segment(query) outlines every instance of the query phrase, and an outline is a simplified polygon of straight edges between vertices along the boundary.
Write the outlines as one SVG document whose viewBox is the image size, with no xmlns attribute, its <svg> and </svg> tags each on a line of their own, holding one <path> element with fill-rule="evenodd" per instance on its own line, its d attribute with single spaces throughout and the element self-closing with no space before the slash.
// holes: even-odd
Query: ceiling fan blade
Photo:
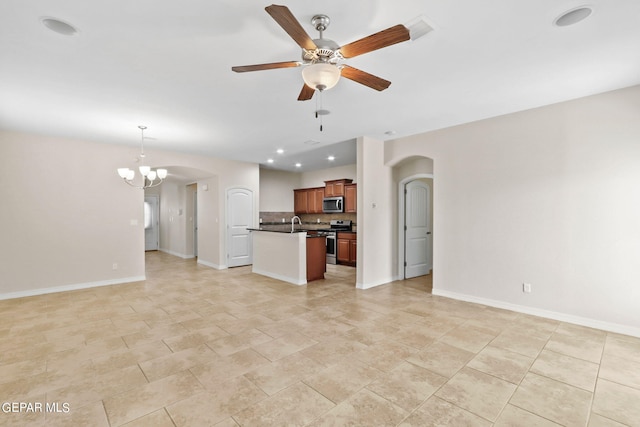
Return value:
<svg viewBox="0 0 640 427">
<path fill-rule="evenodd" d="M 386 89 L 390 86 L 391 82 L 389 81 L 363 71 L 347 65 L 344 65 L 341 71 L 341 76 L 374 89 L 380 91 Z"/>
<path fill-rule="evenodd" d="M 299 22 L 286 6 L 276 5 L 266 6 L 265 9 L 271 16 L 289 35 L 301 48 L 308 50 L 315 50 L 317 47 L 313 41 L 303 28 Z"/>
<path fill-rule="evenodd" d="M 301 63 L 296 61 L 290 61 L 286 62 L 282 62 L 261 64 L 241 66 L 235 66 L 231 69 L 236 72 L 246 72 L 266 70 L 272 69 L 285 68 L 297 67 L 301 65 Z"/>
<path fill-rule="evenodd" d="M 353 42 L 341 47 L 340 50 L 344 58 L 350 58 L 399 43 L 410 39 L 410 31 L 404 26 L 400 24 L 389 28 Z"/>
<path fill-rule="evenodd" d="M 304 101 L 312 99 L 312 98 L 315 93 L 315 89 L 312 88 L 305 84 L 304 84 L 298 98 L 298 101 Z"/>
</svg>

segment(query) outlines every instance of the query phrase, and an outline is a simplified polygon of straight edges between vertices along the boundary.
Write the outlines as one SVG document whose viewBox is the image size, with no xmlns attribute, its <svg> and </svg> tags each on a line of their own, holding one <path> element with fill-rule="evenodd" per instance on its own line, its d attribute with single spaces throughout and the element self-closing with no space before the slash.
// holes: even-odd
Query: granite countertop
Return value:
<svg viewBox="0 0 640 427">
<path fill-rule="evenodd" d="M 266 225 L 259 228 L 247 228 L 247 230 L 252 231 L 261 231 L 281 233 L 294 234 L 303 232 L 314 231 L 309 229 L 295 227 L 294 231 L 291 230 L 291 226 L 287 224 L 283 225 Z M 310 238 L 323 238 L 327 236 L 314 234 L 309 234 L 305 237 Z"/>
</svg>

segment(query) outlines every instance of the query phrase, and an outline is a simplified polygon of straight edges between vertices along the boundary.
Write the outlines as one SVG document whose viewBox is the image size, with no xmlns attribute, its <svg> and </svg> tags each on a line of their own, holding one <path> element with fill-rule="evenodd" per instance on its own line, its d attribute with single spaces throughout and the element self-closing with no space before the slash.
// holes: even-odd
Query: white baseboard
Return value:
<svg viewBox="0 0 640 427">
<path fill-rule="evenodd" d="M 223 270 L 229 268 L 225 265 L 220 265 L 216 264 L 206 261 L 202 260 L 199 258 L 198 257 L 197 263 L 205 266 L 213 268 L 217 270 Z"/>
<path fill-rule="evenodd" d="M 364 290 L 373 288 L 379 286 L 383 285 L 388 284 L 394 281 L 393 277 L 388 279 L 380 280 L 379 280 L 375 282 L 367 283 L 356 283 L 356 288 Z"/>
<path fill-rule="evenodd" d="M 306 280 L 302 281 L 295 278 L 281 275 L 270 272 L 262 271 L 263 270 L 253 268 L 252 271 L 254 273 L 266 276 L 272 278 L 290 283 L 296 285 L 300 286 L 308 284 Z"/>
<path fill-rule="evenodd" d="M 57 286 L 46 288 L 42 288 L 29 290 L 0 294 L 0 300 L 19 298 L 61 292 L 85 289 L 97 287 L 113 285 L 134 282 L 143 281 L 147 278 L 144 276 L 138 276 L 123 278 L 75 284 L 69 285 Z"/>
<path fill-rule="evenodd" d="M 192 255 L 184 254 L 172 251 L 166 249 L 160 248 L 159 251 L 175 256 L 179 257 L 183 259 L 190 259 L 195 258 L 195 255 L 191 254 Z"/>
<path fill-rule="evenodd" d="M 640 328 L 597 320 L 578 316 L 531 307 L 514 304 L 502 301 L 478 297 L 470 295 L 447 291 L 433 288 L 432 294 L 458 300 L 475 303 L 541 317 L 598 329 L 636 337 L 640 337 Z"/>
</svg>

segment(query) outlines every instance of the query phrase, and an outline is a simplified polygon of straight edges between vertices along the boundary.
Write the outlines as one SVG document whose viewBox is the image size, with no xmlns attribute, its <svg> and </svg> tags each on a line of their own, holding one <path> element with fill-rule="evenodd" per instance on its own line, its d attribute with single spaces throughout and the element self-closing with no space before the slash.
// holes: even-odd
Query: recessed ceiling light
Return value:
<svg viewBox="0 0 640 427">
<path fill-rule="evenodd" d="M 69 36 L 73 36 L 79 33 L 77 29 L 71 25 L 65 22 L 55 18 L 49 17 L 45 17 L 41 19 L 42 24 L 52 31 L 62 35 Z"/>
<path fill-rule="evenodd" d="M 301 163 L 296 163 L 295 166 L 296 168 L 300 168 L 302 166 Z"/>
<path fill-rule="evenodd" d="M 590 7 L 586 6 L 582 6 L 577 8 L 572 9 L 564 13 L 554 20 L 554 24 L 557 26 L 562 27 L 573 25 L 585 19 L 591 15 L 592 11 Z"/>
<path fill-rule="evenodd" d="M 283 154 L 284 152 L 284 150 L 282 149 L 277 149 L 277 153 L 279 154 Z"/>
<path fill-rule="evenodd" d="M 335 159 L 335 157 L 331 155 L 326 158 L 330 161 L 334 161 Z"/>
<path fill-rule="evenodd" d="M 266 161 L 269 163 L 274 163 L 274 159 L 270 158 Z"/>
</svg>

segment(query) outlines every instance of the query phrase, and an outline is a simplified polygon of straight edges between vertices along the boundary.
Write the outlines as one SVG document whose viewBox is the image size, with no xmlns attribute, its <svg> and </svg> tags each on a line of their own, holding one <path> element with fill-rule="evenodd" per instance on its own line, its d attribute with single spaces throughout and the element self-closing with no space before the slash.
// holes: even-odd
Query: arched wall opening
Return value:
<svg viewBox="0 0 640 427">
<path fill-rule="evenodd" d="M 394 191 L 393 198 L 396 202 L 393 218 L 395 229 L 393 245 L 395 249 L 394 254 L 393 267 L 394 279 L 399 280 L 405 279 L 405 265 L 407 258 L 407 247 L 405 238 L 406 228 L 406 209 L 405 190 L 408 184 L 415 181 L 422 181 L 429 189 L 428 214 L 428 232 L 432 233 L 434 217 L 433 213 L 434 173 L 433 159 L 422 156 L 409 156 L 399 161 L 392 167 L 393 187 Z M 431 273 L 433 250 L 433 234 L 429 234 L 427 252 L 428 273 Z"/>
</svg>

